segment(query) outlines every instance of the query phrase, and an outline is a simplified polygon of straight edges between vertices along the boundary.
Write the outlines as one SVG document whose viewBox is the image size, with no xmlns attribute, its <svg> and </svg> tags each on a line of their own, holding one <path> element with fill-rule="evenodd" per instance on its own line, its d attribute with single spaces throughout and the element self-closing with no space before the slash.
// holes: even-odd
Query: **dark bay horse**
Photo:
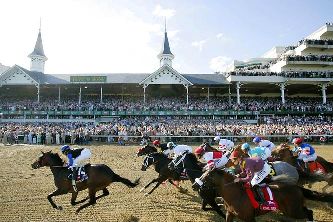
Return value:
<svg viewBox="0 0 333 222">
<path fill-rule="evenodd" d="M 176 186 L 181 192 L 187 191 L 180 186 L 174 183 L 173 181 L 179 181 L 185 178 L 181 178 L 180 173 L 174 170 L 171 170 L 168 166 L 168 165 L 172 160 L 162 153 L 157 152 L 149 154 L 145 157 L 141 168 L 142 171 L 146 171 L 146 170 L 149 166 L 154 165 L 155 171 L 159 174 L 157 178 L 154 179 L 140 190 L 140 192 L 149 187 L 151 184 L 156 183 L 156 184 L 152 189 L 152 190 L 147 193 L 144 194 L 146 195 L 151 194 L 160 184 L 167 180 L 172 184 Z"/>
<path fill-rule="evenodd" d="M 42 152 L 41 156 L 32 164 L 32 168 L 35 169 L 46 166 L 50 167 L 52 173 L 54 177 L 54 182 L 57 188 L 55 191 L 48 195 L 47 199 L 48 199 L 53 208 L 57 209 L 62 210 L 61 206 L 56 205 L 52 199 L 53 196 L 64 195 L 62 194 L 72 193 L 71 204 L 75 205 L 83 202 L 89 198 L 89 202 L 82 205 L 76 211 L 77 213 L 84 208 L 89 206 L 95 204 L 97 199 L 110 194 L 107 188 L 111 183 L 116 182 L 120 182 L 124 184 L 130 188 L 136 187 L 139 183 L 139 178 L 134 182 L 122 177 L 115 173 L 106 165 L 102 164 L 90 165 L 90 164 L 85 166 L 85 171 L 88 175 L 88 179 L 82 182 L 77 182 L 77 188 L 78 192 L 74 192 L 71 182 L 68 178 L 70 172 L 67 167 L 64 167 L 64 162 L 61 158 L 57 153 L 53 153 L 50 151 L 48 152 Z M 88 189 L 89 197 L 81 201 L 75 202 L 79 191 L 86 190 L 84 189 Z M 103 190 L 103 194 L 97 197 L 96 196 L 96 191 Z"/>
<path fill-rule="evenodd" d="M 195 182 L 195 179 L 201 177 L 203 173 L 203 165 L 201 164 L 193 153 L 185 153 L 181 155 L 180 155 L 173 161 L 172 162 L 172 167 L 179 170 L 179 171 L 183 171 L 185 169 L 186 173 L 192 184 Z M 210 210 L 214 210 L 221 216 L 225 219 L 226 217 L 225 215 L 219 206 L 216 201 L 217 194 L 215 190 L 215 189 L 205 187 L 207 186 L 202 186 L 198 191 L 199 194 L 202 199 L 202 203 L 201 208 L 205 211 Z M 207 205 L 208 204 L 213 208 L 208 208 Z"/>
<path fill-rule="evenodd" d="M 234 183 L 234 176 L 222 170 L 215 170 L 209 171 L 204 180 L 205 185 L 209 187 L 214 187 L 217 191 L 218 195 L 222 197 L 224 201 L 227 213 L 226 214 L 226 221 L 228 222 L 233 221 L 234 217 L 236 217 L 244 221 L 249 222 L 255 221 L 256 216 L 267 213 L 267 211 L 262 211 L 253 207 L 244 188 L 242 183 Z M 281 183 L 271 183 L 269 186 L 279 207 L 279 210 L 286 216 L 296 219 L 306 219 L 313 222 L 313 211 L 306 208 L 302 189 L 296 185 L 285 184 Z"/>
<path fill-rule="evenodd" d="M 320 166 L 324 172 L 317 172 L 313 173 L 309 172 L 305 172 L 299 165 L 299 163 L 296 156 L 294 156 L 288 144 L 281 144 L 281 145 L 276 148 L 276 149 L 272 151 L 272 157 L 276 160 L 281 160 L 290 164 L 296 167 L 298 170 L 300 177 L 300 183 L 301 185 L 308 184 L 311 188 L 311 184 L 315 182 L 321 181 L 325 181 L 328 183 L 322 189 L 323 192 L 326 192 L 329 187 L 333 185 L 333 163 L 327 161 L 323 158 L 319 156 L 317 157 L 316 161 L 320 163 Z"/>
</svg>

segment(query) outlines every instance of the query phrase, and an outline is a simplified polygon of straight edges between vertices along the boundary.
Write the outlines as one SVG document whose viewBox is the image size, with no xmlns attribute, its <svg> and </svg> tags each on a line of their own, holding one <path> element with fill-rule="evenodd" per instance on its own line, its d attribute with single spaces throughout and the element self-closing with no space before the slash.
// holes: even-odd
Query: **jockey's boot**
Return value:
<svg viewBox="0 0 333 222">
<path fill-rule="evenodd" d="M 259 204 L 262 204 L 266 202 L 264 195 L 262 191 L 262 188 L 258 185 L 254 185 L 253 188 L 254 193 L 255 191 L 257 198 L 258 196 L 258 200 Z"/>
<path fill-rule="evenodd" d="M 77 192 L 76 181 L 77 175 L 77 171 L 75 167 L 73 167 L 72 170 L 72 186 L 74 191 Z"/>
</svg>

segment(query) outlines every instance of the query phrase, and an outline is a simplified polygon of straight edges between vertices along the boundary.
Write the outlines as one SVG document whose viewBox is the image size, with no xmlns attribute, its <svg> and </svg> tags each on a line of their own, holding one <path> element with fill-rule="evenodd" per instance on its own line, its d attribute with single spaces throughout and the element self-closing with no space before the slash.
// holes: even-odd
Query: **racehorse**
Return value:
<svg viewBox="0 0 333 222">
<path fill-rule="evenodd" d="M 277 160 L 281 160 L 290 164 L 296 167 L 298 170 L 300 177 L 300 183 L 303 185 L 308 183 L 310 187 L 312 183 L 320 181 L 325 181 L 328 183 L 322 189 L 323 192 L 326 192 L 329 187 L 333 185 L 333 163 L 331 163 L 327 161 L 323 158 L 319 156 L 317 158 L 315 163 L 314 161 L 314 166 L 315 164 L 317 169 L 316 169 L 312 172 L 307 172 L 300 166 L 299 161 L 296 156 L 294 156 L 291 150 L 289 145 L 285 143 L 279 145 L 272 153 L 273 158 Z M 318 168 L 318 171 L 314 171 L 317 170 Z"/>
<path fill-rule="evenodd" d="M 130 188 L 136 187 L 139 183 L 139 179 L 133 182 L 127 179 L 120 176 L 112 171 L 107 165 L 101 164 L 91 165 L 89 164 L 85 166 L 85 171 L 88 175 L 88 179 L 77 183 L 77 192 L 75 192 L 72 186 L 71 181 L 68 177 L 71 172 L 69 171 L 67 167 L 64 167 L 64 162 L 61 158 L 57 153 L 53 153 L 51 151 L 47 152 L 43 152 L 37 160 L 31 165 L 33 169 L 37 169 L 46 166 L 50 167 L 52 173 L 54 177 L 54 182 L 57 188 L 56 190 L 47 196 L 47 198 L 52 206 L 52 207 L 57 209 L 62 210 L 61 206 L 56 205 L 52 199 L 53 196 L 64 195 L 62 194 L 72 193 L 71 203 L 73 206 L 79 203 L 83 202 L 89 198 L 89 202 L 79 207 L 76 211 L 76 213 L 85 208 L 96 203 L 96 200 L 102 197 L 109 195 L 109 192 L 107 188 L 111 183 L 116 182 L 120 182 L 124 184 Z M 89 197 L 83 200 L 76 202 L 76 199 L 79 191 L 86 190 L 84 189 L 88 189 Z M 103 194 L 97 197 L 96 196 L 96 191 L 103 190 Z"/>
<path fill-rule="evenodd" d="M 192 153 L 187 153 L 187 152 L 180 155 L 173 160 L 169 165 L 172 169 L 176 169 L 181 172 L 185 171 L 192 184 L 195 182 L 195 179 L 201 177 L 203 173 L 203 167 L 201 163 L 197 160 L 196 156 Z M 210 210 L 214 210 L 225 219 L 225 215 L 220 208 L 216 202 L 216 197 L 217 197 L 215 189 L 210 189 L 212 188 L 207 189 L 207 187 L 203 187 L 197 191 L 202 199 L 202 202 L 201 209 L 205 211 Z M 213 208 L 208 208 L 207 205 L 208 204 Z"/>
<path fill-rule="evenodd" d="M 148 144 L 144 146 L 139 149 L 138 150 L 136 154 L 138 155 L 136 156 L 141 156 L 150 154 L 155 152 L 159 152 L 158 151 L 154 146 L 151 146 Z"/>
<path fill-rule="evenodd" d="M 242 220 L 250 222 L 255 221 L 256 216 L 267 213 L 267 211 L 263 211 L 258 208 L 254 208 L 246 192 L 242 183 L 234 183 L 234 176 L 223 170 L 214 169 L 214 170 L 208 172 L 203 181 L 206 187 L 215 188 L 219 196 L 223 198 L 227 212 L 226 217 L 226 222 L 232 221 L 235 216 Z M 313 222 L 313 212 L 305 206 L 304 197 L 316 200 L 327 202 L 332 201 L 332 197 L 324 200 L 321 199 L 321 195 L 316 195 L 316 193 L 306 189 L 294 185 L 274 182 L 274 183 L 269 184 L 269 186 L 279 207 L 279 210 L 286 216 L 296 219 L 306 219 Z"/>
<path fill-rule="evenodd" d="M 156 172 L 159 173 L 158 177 L 154 179 L 141 189 L 140 192 L 149 187 L 151 184 L 156 183 L 156 184 L 152 189 L 152 190 L 147 193 L 144 194 L 146 195 L 151 194 L 160 184 L 167 180 L 173 185 L 175 185 L 177 189 L 182 192 L 186 192 L 187 191 L 180 186 L 174 183 L 173 181 L 178 181 L 183 180 L 186 178 L 181 178 L 180 173 L 170 169 L 168 165 L 172 160 L 162 153 L 157 152 L 149 154 L 145 157 L 141 168 L 142 171 L 146 171 L 146 170 L 149 166 L 154 165 L 155 169 Z"/>
</svg>

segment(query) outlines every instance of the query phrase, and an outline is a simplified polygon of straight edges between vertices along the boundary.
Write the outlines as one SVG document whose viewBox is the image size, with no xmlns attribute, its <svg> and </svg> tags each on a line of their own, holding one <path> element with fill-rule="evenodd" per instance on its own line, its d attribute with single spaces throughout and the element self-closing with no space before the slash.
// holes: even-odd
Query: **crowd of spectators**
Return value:
<svg viewBox="0 0 333 222">
<path fill-rule="evenodd" d="M 299 45 L 305 44 L 320 45 L 333 45 L 333 40 L 327 39 L 329 40 L 313 39 L 302 39 L 304 40 L 300 40 L 298 44 Z"/>
<path fill-rule="evenodd" d="M 258 71 L 246 71 L 248 72 L 242 71 L 240 71 L 236 70 L 238 71 L 233 71 L 226 74 L 227 76 L 231 75 L 240 76 L 278 76 L 288 78 L 333 78 L 333 72 L 331 71 L 286 71 L 278 72 Z"/>
<path fill-rule="evenodd" d="M 330 117 L 318 116 L 305 117 L 297 116 L 284 116 L 282 117 L 266 117 L 262 119 L 260 124 L 249 124 L 244 121 L 239 120 L 213 119 L 178 118 L 164 117 L 118 118 L 113 119 L 105 123 L 94 124 L 90 123 L 22 123 L 0 123 L 0 142 L 5 143 L 46 144 L 86 144 L 97 139 L 101 141 L 112 143 L 117 142 L 123 145 L 129 142 L 139 142 L 140 138 L 145 135 L 158 138 L 161 137 L 166 140 L 169 140 L 176 136 L 188 136 L 197 137 L 189 139 L 191 141 L 203 137 L 212 137 L 216 135 L 221 135 L 227 137 L 253 137 L 257 135 L 284 135 L 284 140 L 288 137 L 298 135 L 304 136 L 309 135 L 333 135 L 333 124 Z"/>
<path fill-rule="evenodd" d="M 72 100 L 63 100 L 60 102 L 55 99 L 54 100 L 48 99 L 39 103 L 30 99 L 24 100 L 1 99 L 0 104 L 0 111 L 22 111 L 26 110 L 37 111 L 193 111 L 206 111 L 210 110 L 223 111 L 279 111 L 289 110 L 290 111 L 315 112 L 328 111 L 333 111 L 333 103 L 329 102 L 322 104 L 322 99 L 312 98 L 286 98 L 286 103 L 282 105 L 281 98 L 275 97 L 276 98 L 253 97 L 241 97 L 241 104 L 237 104 L 235 97 L 231 97 L 230 102 L 228 97 L 209 97 L 209 101 L 207 97 L 202 97 L 190 98 L 188 106 L 185 97 L 175 97 L 153 98 L 148 99 L 145 105 L 142 98 L 138 97 L 122 97 L 105 98 L 102 103 L 101 103 L 97 97 L 87 100 L 82 100 L 81 105 L 78 101 Z"/>
<path fill-rule="evenodd" d="M 298 55 L 285 55 L 287 56 L 283 56 L 279 59 L 287 61 L 320 61 L 329 62 L 333 62 L 333 56 L 331 55 Z"/>
</svg>

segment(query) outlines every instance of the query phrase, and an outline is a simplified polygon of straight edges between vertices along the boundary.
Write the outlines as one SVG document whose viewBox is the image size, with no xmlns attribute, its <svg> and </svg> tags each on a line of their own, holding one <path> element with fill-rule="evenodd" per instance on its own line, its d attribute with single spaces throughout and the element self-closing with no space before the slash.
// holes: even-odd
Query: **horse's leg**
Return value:
<svg viewBox="0 0 333 222">
<path fill-rule="evenodd" d="M 141 193 L 143 190 L 147 188 L 153 183 L 157 182 L 158 177 L 157 179 L 156 177 L 156 179 L 154 179 L 149 183 L 141 189 L 140 190 Z"/>
<path fill-rule="evenodd" d="M 180 192 L 186 193 L 187 191 L 188 190 L 184 188 L 179 185 L 179 182 L 177 185 L 173 180 L 169 179 L 168 178 L 169 183 L 170 183 L 176 187 L 179 191 Z"/>
<path fill-rule="evenodd" d="M 226 215 L 223 212 L 218 205 L 215 200 L 208 200 L 204 198 L 202 200 L 202 210 L 206 211 L 210 210 L 214 210 L 215 211 L 221 216 L 225 219 L 226 219 Z M 206 207 L 207 205 L 208 204 L 212 207 L 210 208 Z"/>
<path fill-rule="evenodd" d="M 47 198 L 54 209 L 55 208 L 59 210 L 62 210 L 62 207 L 61 206 L 57 206 L 52 199 L 53 195 L 54 196 L 62 195 L 68 193 L 68 191 L 67 190 L 63 190 L 57 189 L 57 190 L 47 196 Z"/>
<path fill-rule="evenodd" d="M 109 192 L 107 188 L 104 188 L 103 190 L 103 194 L 101 194 L 101 195 L 96 197 L 96 200 L 109 195 Z"/>
<path fill-rule="evenodd" d="M 156 181 L 157 181 L 156 185 L 152 188 L 153 189 L 144 195 L 148 195 L 151 194 L 164 180 L 165 182 L 165 178 L 157 178 Z"/>
<path fill-rule="evenodd" d="M 233 222 L 234 216 L 230 211 L 227 211 L 226 214 L 226 222 Z"/>
<path fill-rule="evenodd" d="M 74 206 L 78 204 L 82 203 L 88 200 L 90 198 L 88 197 L 87 197 L 79 201 L 76 201 L 76 200 L 78 193 L 79 192 L 73 192 L 72 194 L 71 201 L 71 205 Z"/>
<path fill-rule="evenodd" d="M 309 209 L 304 206 L 303 209 L 307 216 L 308 221 L 313 221 L 314 220 L 313 217 L 313 211 Z"/>
<path fill-rule="evenodd" d="M 89 189 L 89 202 L 85 204 L 84 204 L 77 209 L 76 212 L 77 213 L 83 209 L 91 205 L 94 205 L 96 202 L 96 190 L 94 189 Z"/>
</svg>

